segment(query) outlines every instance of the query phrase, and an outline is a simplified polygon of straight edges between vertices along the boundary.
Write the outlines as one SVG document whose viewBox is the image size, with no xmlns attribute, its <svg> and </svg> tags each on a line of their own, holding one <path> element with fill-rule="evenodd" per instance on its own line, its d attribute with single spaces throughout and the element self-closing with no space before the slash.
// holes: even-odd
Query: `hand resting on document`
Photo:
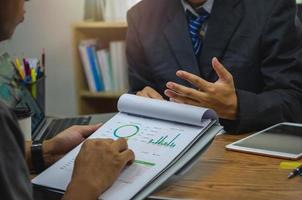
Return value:
<svg viewBox="0 0 302 200">
<path fill-rule="evenodd" d="M 79 154 L 76 159 L 73 173 L 71 181 L 64 196 L 64 200 L 95 200 L 108 188 L 112 185 L 126 165 L 132 164 L 134 160 L 134 154 L 132 150 L 128 149 L 127 141 L 124 139 L 119 139 L 116 141 L 109 139 L 97 139 L 93 140 L 89 140 L 85 141 L 81 149 Z"/>
<path fill-rule="evenodd" d="M 120 139 L 116 141 L 109 139 L 103 139 L 85 140 L 101 126 L 99 125 L 91 125 L 89 126 L 74 126 L 65 130 L 52 139 L 48 140 L 43 143 L 43 154 L 46 166 L 49 166 L 55 162 L 75 147 L 84 141 L 85 141 L 76 159 L 72 179 L 63 198 L 65 200 L 75 200 L 79 199 L 92 200 L 96 200 L 107 188 L 111 186 L 125 166 L 132 163 L 134 159 L 134 154 L 128 147 L 126 139 Z"/>
<path fill-rule="evenodd" d="M 163 100 L 163 98 L 157 91 L 152 88 L 148 86 L 146 87 L 142 90 L 136 93 L 137 96 L 140 96 L 148 98 Z"/>
</svg>

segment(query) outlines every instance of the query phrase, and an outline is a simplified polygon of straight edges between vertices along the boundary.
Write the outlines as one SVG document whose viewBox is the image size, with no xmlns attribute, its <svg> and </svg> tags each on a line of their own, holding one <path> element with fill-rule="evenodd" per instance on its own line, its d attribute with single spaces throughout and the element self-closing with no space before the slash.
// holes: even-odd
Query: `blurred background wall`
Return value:
<svg viewBox="0 0 302 200">
<path fill-rule="evenodd" d="M 81 21 L 83 17 L 84 8 L 84 0 L 53 0 L 49 1 L 43 0 L 31 0 L 26 3 L 26 18 L 23 24 L 18 27 L 15 34 L 12 39 L 0 45 L 0 52 L 3 53 L 5 51 L 9 52 L 12 56 L 39 57 L 39 56 L 43 47 L 46 51 L 46 73 L 47 77 L 46 86 L 46 110 L 49 115 L 72 115 L 76 114 L 76 105 L 73 64 L 71 44 L 72 40 L 71 35 L 71 24 L 74 22 Z"/>
</svg>

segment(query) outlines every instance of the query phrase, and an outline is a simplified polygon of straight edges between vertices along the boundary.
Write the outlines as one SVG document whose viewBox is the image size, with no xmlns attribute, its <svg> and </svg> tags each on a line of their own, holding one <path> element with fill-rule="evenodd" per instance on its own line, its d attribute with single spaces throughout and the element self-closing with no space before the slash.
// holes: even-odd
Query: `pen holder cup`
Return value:
<svg viewBox="0 0 302 200">
<path fill-rule="evenodd" d="M 27 108 L 17 108 L 13 110 L 18 120 L 18 123 L 21 130 L 24 136 L 24 139 L 27 141 L 31 141 L 32 139 L 31 119 L 31 111 Z"/>
<path fill-rule="evenodd" d="M 36 100 L 38 104 L 44 113 L 45 111 L 45 85 L 46 77 L 41 77 L 36 81 L 32 83 L 26 85 L 28 89 L 32 95 Z"/>
</svg>

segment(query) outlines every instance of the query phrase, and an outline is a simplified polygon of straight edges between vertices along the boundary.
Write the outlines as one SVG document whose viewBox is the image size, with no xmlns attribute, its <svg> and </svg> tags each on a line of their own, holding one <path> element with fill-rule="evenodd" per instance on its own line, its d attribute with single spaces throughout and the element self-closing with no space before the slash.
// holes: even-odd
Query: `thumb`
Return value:
<svg viewBox="0 0 302 200">
<path fill-rule="evenodd" d="M 226 81 L 227 81 L 227 82 L 232 80 L 232 76 L 228 70 L 220 63 L 216 57 L 215 56 L 212 60 L 212 64 L 213 68 L 217 74 L 219 78 L 219 80 Z"/>
</svg>

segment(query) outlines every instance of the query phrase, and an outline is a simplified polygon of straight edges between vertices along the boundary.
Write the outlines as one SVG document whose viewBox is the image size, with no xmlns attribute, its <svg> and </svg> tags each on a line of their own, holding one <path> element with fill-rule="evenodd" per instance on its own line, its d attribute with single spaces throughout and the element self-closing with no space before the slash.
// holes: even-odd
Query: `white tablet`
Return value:
<svg viewBox="0 0 302 200">
<path fill-rule="evenodd" d="M 250 136 L 228 145 L 226 147 L 227 150 L 231 150 L 249 153 L 269 156 L 289 159 L 296 160 L 302 157 L 302 124 L 286 123 L 280 123 Z"/>
</svg>

